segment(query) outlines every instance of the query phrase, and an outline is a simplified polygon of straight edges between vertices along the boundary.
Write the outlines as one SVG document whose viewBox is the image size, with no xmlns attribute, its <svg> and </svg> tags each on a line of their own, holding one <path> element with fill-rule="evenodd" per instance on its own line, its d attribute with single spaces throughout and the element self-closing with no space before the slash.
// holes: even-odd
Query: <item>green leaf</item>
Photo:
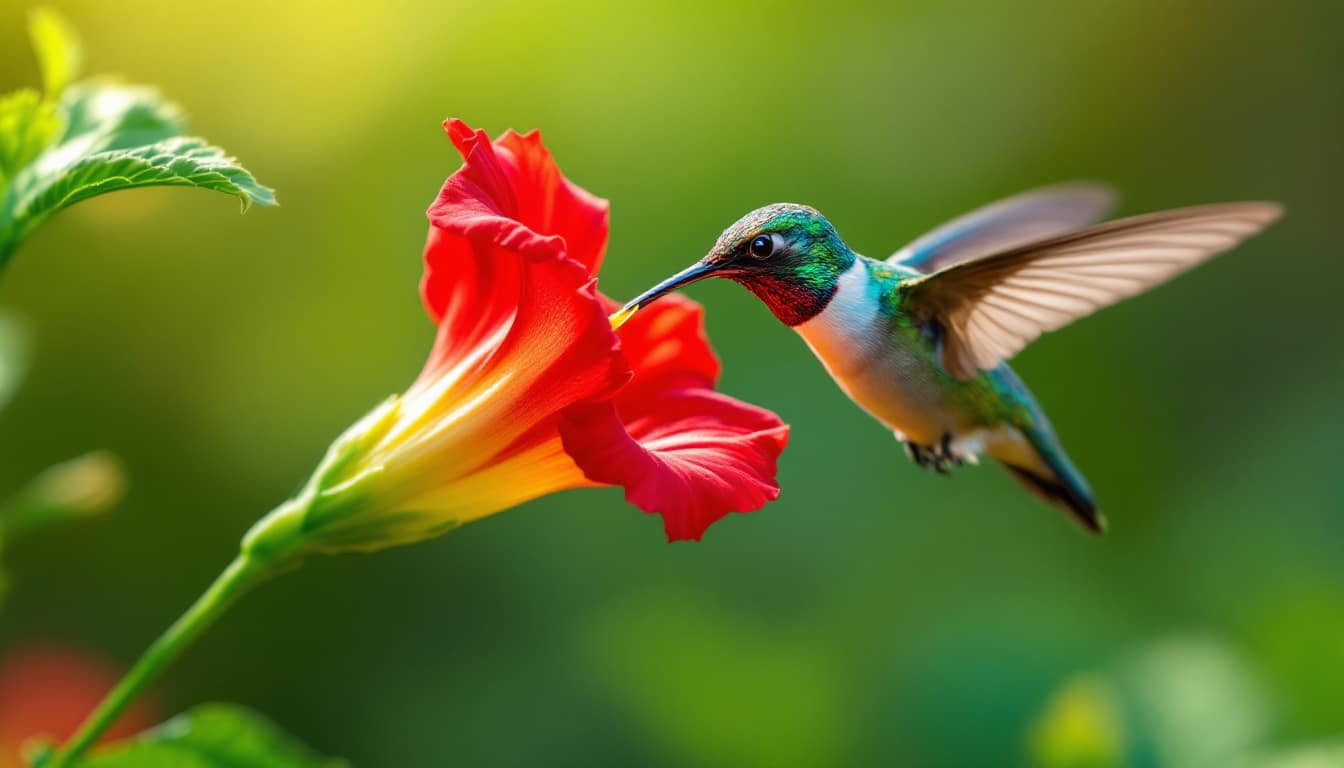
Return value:
<svg viewBox="0 0 1344 768">
<path fill-rule="evenodd" d="M 49 8 L 37 8 L 30 12 L 29 27 L 30 39 L 38 60 L 46 93 L 49 99 L 54 99 L 77 77 L 82 64 L 82 48 L 77 32 L 64 16 Z"/>
<path fill-rule="evenodd" d="M 78 763 L 81 768 L 343 768 L 348 765 L 343 761 L 319 756 L 256 713 L 233 705 L 209 704 L 200 706 L 136 737 L 101 749 Z"/>
<path fill-rule="evenodd" d="M 16 212 L 25 199 L 30 202 L 79 162 L 101 152 L 143 147 L 181 134 L 185 123 L 180 109 L 151 88 L 124 85 L 103 80 L 76 84 L 66 88 L 58 105 L 42 100 L 35 91 L 21 91 L 0 101 L 0 172 L 6 168 L 5 157 L 13 170 L 8 183 L 0 178 L 0 269 L 23 238 L 45 219 L 45 215 L 18 222 Z M 16 126 L 34 126 L 20 131 Z"/>
<path fill-rule="evenodd" d="M 51 144 L 62 129 L 62 121 L 55 105 L 42 99 L 38 93 L 29 88 L 0 97 L 0 195 L 16 175 Z"/>
<path fill-rule="evenodd" d="M 275 195 L 225 153 L 199 139 L 181 137 L 186 125 L 181 110 L 153 89 L 97 80 L 64 86 L 59 103 L 41 99 L 35 91 L 22 91 L 0 102 L 0 269 L 22 240 L 54 213 L 76 202 L 104 192 L 143 186 L 192 186 L 223 192 L 239 198 L 244 210 L 251 204 L 275 205 Z M 52 52 L 74 39 L 56 29 L 64 22 L 39 14 L 33 18 Z"/>
<path fill-rule="evenodd" d="M 44 185 L 29 185 L 27 177 L 21 177 L 10 191 L 13 199 L 12 221 L 7 239 L 17 242 L 48 217 L 60 210 L 97 195 L 119 190 L 155 186 L 188 186 L 216 191 L 238 197 L 244 211 L 253 203 L 275 205 L 274 191 L 260 184 L 251 174 L 223 151 L 197 138 L 173 138 L 147 146 L 129 150 L 110 150 L 87 156 L 65 169 L 63 174 Z M 7 238 L 0 233 L 0 242 Z"/>
<path fill-rule="evenodd" d="M 166 99 L 154 88 L 121 84 L 110 80 L 93 80 L 72 85 L 62 96 L 60 106 L 66 117 L 66 127 L 51 158 L 44 158 L 42 173 L 50 174 L 86 155 L 114 149 L 127 149 L 147 145 L 182 134 L 187 128 L 181 108 Z"/>
</svg>

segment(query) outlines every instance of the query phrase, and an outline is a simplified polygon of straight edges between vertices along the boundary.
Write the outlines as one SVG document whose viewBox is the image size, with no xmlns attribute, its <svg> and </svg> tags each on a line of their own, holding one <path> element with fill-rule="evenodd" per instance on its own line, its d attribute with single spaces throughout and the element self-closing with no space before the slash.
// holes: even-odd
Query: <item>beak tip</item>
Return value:
<svg viewBox="0 0 1344 768">
<path fill-rule="evenodd" d="M 612 329 L 614 330 L 619 328 L 627 321 L 641 308 L 637 301 L 628 303 L 614 313 L 609 316 L 609 321 Z"/>
<path fill-rule="evenodd" d="M 613 328 L 618 328 L 639 310 L 666 294 L 709 276 L 718 269 L 719 265 L 702 260 L 657 285 L 624 305 L 620 310 L 608 316 Z"/>
</svg>

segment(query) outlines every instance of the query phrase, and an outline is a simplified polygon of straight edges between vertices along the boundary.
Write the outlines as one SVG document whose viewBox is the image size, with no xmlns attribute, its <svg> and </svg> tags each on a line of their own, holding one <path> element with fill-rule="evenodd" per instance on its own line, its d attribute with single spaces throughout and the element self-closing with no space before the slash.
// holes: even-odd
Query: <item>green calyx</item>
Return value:
<svg viewBox="0 0 1344 768">
<path fill-rule="evenodd" d="M 393 397 L 386 400 L 345 432 L 333 443 L 302 490 L 261 519 L 243 536 L 242 555 L 260 562 L 282 565 L 296 564 L 310 553 L 341 551 L 350 548 L 342 531 L 348 527 L 369 528 L 355 521 L 361 511 L 368 509 L 371 495 L 369 485 L 383 472 L 379 466 L 360 467 L 360 461 L 391 427 L 398 413 L 399 398 Z M 362 535 L 377 538 L 377 530 L 363 530 Z"/>
</svg>

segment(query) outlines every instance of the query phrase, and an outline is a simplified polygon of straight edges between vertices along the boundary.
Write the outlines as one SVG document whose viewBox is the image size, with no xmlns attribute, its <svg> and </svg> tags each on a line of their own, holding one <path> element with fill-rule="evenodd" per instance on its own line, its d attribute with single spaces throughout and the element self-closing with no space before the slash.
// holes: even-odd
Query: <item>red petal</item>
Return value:
<svg viewBox="0 0 1344 768">
<path fill-rule="evenodd" d="M 622 405 L 658 396 L 660 392 L 687 387 L 714 388 L 719 375 L 720 364 L 708 340 L 703 323 L 703 309 L 698 303 L 680 294 L 671 294 L 632 316 L 618 331 L 624 353 L 635 373 L 634 379 L 620 391 L 618 401 Z M 609 313 L 616 309 L 616 304 L 603 296 Z"/>
<path fill-rule="evenodd" d="M 470 236 L 505 242 L 518 250 L 539 251 L 553 257 L 561 254 L 584 265 L 589 275 L 595 275 L 604 255 L 608 232 L 609 203 L 566 180 L 536 131 L 522 136 L 510 130 L 492 145 L 484 131 L 474 131 L 459 119 L 447 120 L 445 128 L 466 161 L 466 165 L 449 179 L 428 211 L 431 222 L 437 226 L 459 230 Z M 432 262 L 428 267 L 422 291 L 427 308 L 437 321 L 442 311 L 441 283 L 455 281 L 456 275 L 437 274 Z"/>
<path fill-rule="evenodd" d="M 609 202 L 590 193 L 566 179 L 542 142 L 540 132 L 534 130 L 524 136 L 509 129 L 494 143 L 501 155 L 512 158 L 516 173 L 514 184 L 518 219 L 536 232 L 558 235 L 564 239 L 567 256 L 585 265 L 590 275 L 596 275 L 601 265 L 608 239 L 609 221 Z"/>
<path fill-rule="evenodd" d="M 624 485 L 626 500 L 647 512 L 662 514 L 668 540 L 699 539 L 710 525 L 730 512 L 752 512 L 777 497 L 776 462 L 787 441 L 788 428 L 772 413 L 706 389 L 688 388 L 664 393 L 657 401 L 650 401 L 637 418 L 623 422 L 612 403 L 583 403 L 564 410 L 559 423 L 564 446 L 591 481 Z"/>
<path fill-rule="evenodd" d="M 474 132 L 459 121 L 451 121 L 447 129 L 467 161 L 445 183 L 429 214 L 432 224 L 426 248 L 423 293 L 426 305 L 440 325 L 435 345 L 412 392 L 432 391 L 444 414 L 452 414 L 455 434 L 480 440 L 475 452 L 483 461 L 492 457 L 486 447 L 498 448 L 580 399 L 609 397 L 630 375 L 585 265 L 567 257 L 562 237 L 538 232 L 511 212 L 546 206 L 534 199 L 521 205 L 518 200 L 543 193 L 561 193 L 566 182 L 532 158 L 521 172 L 512 151 L 488 142 L 483 132 Z"/>
<path fill-rule="evenodd" d="M 627 500 L 644 510 L 662 514 L 668 539 L 700 539 L 707 527 L 728 513 L 753 511 L 778 496 L 779 489 L 775 479 L 777 458 L 787 442 L 788 428 L 772 413 L 711 391 L 719 366 L 704 335 L 700 306 L 682 296 L 670 296 L 635 315 L 620 331 L 623 348 L 635 371 L 634 379 L 621 390 L 613 402 L 580 404 L 564 410 L 559 427 L 566 449 L 591 481 L 625 485 Z"/>
</svg>

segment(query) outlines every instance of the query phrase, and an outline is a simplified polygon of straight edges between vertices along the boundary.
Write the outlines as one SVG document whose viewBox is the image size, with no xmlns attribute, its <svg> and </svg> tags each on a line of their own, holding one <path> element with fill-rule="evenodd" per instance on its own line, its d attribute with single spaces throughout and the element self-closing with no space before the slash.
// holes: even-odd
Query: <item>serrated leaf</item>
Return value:
<svg viewBox="0 0 1344 768">
<path fill-rule="evenodd" d="M 104 192 L 143 186 L 192 186 L 223 192 L 239 198 L 244 210 L 252 203 L 275 205 L 275 194 L 223 152 L 199 139 L 181 137 L 185 124 L 181 110 L 152 88 L 128 86 L 108 81 L 89 81 L 66 86 L 56 107 L 32 91 L 22 92 L 9 107 L 15 124 L 26 126 L 24 131 L 0 130 L 0 270 L 24 238 L 55 212 L 76 202 Z M 56 123 L 36 119 L 29 114 L 54 115 Z M 26 130 L 29 125 L 39 125 L 42 130 Z"/>
<path fill-rule="evenodd" d="M 54 99 L 77 77 L 82 65 L 82 47 L 77 32 L 64 16 L 50 8 L 40 7 L 30 12 L 29 35 L 41 70 L 45 92 L 49 99 Z"/>
<path fill-rule="evenodd" d="M 136 149 L 101 152 L 79 160 L 47 186 L 27 190 L 22 177 L 16 182 L 11 192 L 13 200 L 11 240 L 20 240 L 44 219 L 64 208 L 94 196 L 118 190 L 155 186 L 190 186 L 224 193 L 238 197 L 244 210 L 253 203 L 272 205 L 276 203 L 273 190 L 258 183 L 253 176 L 220 148 L 212 146 L 197 138 L 174 138 Z"/>
<path fill-rule="evenodd" d="M 55 105 L 42 99 L 38 93 L 29 88 L 0 97 L 0 197 L 13 178 L 53 142 L 62 129 L 62 121 Z"/>
<path fill-rule="evenodd" d="M 101 152 L 142 147 L 176 136 L 183 130 L 184 122 L 180 109 L 151 88 L 124 85 L 104 80 L 76 84 L 66 88 L 58 106 L 40 99 L 35 91 L 22 91 L 10 98 L 16 99 L 10 110 L 18 115 L 29 109 L 40 109 L 57 116 L 56 123 L 27 139 L 9 142 L 23 150 L 15 149 L 8 153 L 15 157 L 13 178 L 8 184 L 0 183 L 0 269 L 23 237 L 47 216 L 38 216 L 26 221 L 18 221 L 18 207 L 30 203 L 77 163 Z M 0 127 L 0 146 L 16 133 Z"/>
<path fill-rule="evenodd" d="M 200 706 L 136 737 L 101 749 L 78 763 L 81 768 L 348 768 L 344 761 L 320 756 L 258 714 L 234 705 L 211 704 Z"/>
<path fill-rule="evenodd" d="M 182 134 L 186 128 L 185 118 L 180 107 L 164 98 L 155 88 L 127 85 L 107 80 L 93 80 L 72 85 L 62 95 L 60 106 L 66 117 L 66 129 L 62 134 L 55 154 L 71 161 L 81 156 L 107 150 L 132 148 L 147 145 Z M 44 172 L 50 172 L 62 164 L 44 159 Z"/>
<path fill-rule="evenodd" d="M 129 150 L 112 150 L 91 155 L 71 166 L 61 178 L 34 197 L 26 199 L 19 196 L 15 219 L 55 211 L 96 195 L 115 190 L 151 186 L 194 186 L 230 194 L 239 198 L 245 210 L 253 202 L 269 205 L 275 204 L 273 191 L 261 185 L 233 158 L 226 155 L 222 149 L 212 146 L 197 138 L 173 138 L 147 146 Z"/>
</svg>

